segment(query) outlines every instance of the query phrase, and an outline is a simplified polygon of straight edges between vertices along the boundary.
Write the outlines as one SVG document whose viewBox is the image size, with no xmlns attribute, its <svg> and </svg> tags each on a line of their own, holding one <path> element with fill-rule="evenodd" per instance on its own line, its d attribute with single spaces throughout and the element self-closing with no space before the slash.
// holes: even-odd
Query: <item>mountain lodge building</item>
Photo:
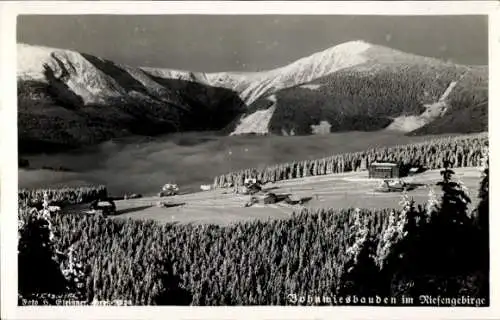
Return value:
<svg viewBox="0 0 500 320">
<path fill-rule="evenodd" d="M 372 162 L 369 168 L 369 178 L 378 178 L 385 179 L 398 178 L 401 176 L 400 167 L 398 164 L 389 162 Z"/>
</svg>

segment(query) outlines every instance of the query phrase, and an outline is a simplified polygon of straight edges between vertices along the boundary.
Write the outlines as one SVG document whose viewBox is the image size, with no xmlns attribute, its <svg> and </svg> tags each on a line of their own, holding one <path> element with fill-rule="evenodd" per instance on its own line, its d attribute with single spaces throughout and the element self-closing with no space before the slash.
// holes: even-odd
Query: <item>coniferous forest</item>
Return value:
<svg viewBox="0 0 500 320">
<path fill-rule="evenodd" d="M 256 177 L 263 182 L 273 182 L 290 179 L 354 171 L 366 169 L 373 161 L 381 161 L 398 162 L 407 167 L 417 166 L 429 169 L 441 169 L 446 161 L 450 167 L 468 167 L 479 166 L 482 155 L 482 149 L 488 144 L 488 133 L 478 134 L 444 138 L 413 144 L 374 148 L 361 152 L 339 154 L 326 158 L 312 160 L 296 161 L 267 167 L 251 168 L 218 176 L 214 180 L 214 187 L 223 187 L 229 184 L 242 185 L 245 179 L 249 177 Z"/>
</svg>

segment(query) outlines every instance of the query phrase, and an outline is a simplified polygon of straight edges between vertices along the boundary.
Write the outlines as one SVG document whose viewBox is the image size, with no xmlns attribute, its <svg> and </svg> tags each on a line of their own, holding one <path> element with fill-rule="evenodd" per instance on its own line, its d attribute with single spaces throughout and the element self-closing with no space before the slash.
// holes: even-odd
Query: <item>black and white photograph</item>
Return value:
<svg viewBox="0 0 500 320">
<path fill-rule="evenodd" d="M 22 14 L 17 16 L 15 52 L 17 103 L 17 171 L 17 307 L 147 306 L 428 307 L 442 308 L 461 307 L 486 308 L 491 307 L 489 171 L 489 18 L 487 14 L 453 15 L 257 14 Z"/>
</svg>

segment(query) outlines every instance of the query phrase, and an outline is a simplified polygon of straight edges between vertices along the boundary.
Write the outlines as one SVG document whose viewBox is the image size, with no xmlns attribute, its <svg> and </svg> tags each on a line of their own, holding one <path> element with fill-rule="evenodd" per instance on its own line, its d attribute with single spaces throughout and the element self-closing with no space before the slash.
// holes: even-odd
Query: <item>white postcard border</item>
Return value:
<svg viewBox="0 0 500 320">
<path fill-rule="evenodd" d="M 312 1 L 169 1 L 155 3 L 147 1 L 126 2 L 118 1 L 34 1 L 30 2 L 0 2 L 0 64 L 1 156 L 1 230 L 1 319 L 8 319 L 150 319 L 311 319 L 326 318 L 346 319 L 350 318 L 411 319 L 433 318 L 440 319 L 500 319 L 500 276 L 500 234 L 495 232 L 500 225 L 500 203 L 493 195 L 490 210 L 491 286 L 491 306 L 487 308 L 371 307 L 90 307 L 17 307 L 17 252 L 16 248 L 17 202 L 17 132 L 16 121 L 17 117 L 16 72 L 16 15 L 21 14 L 127 14 L 131 15 L 150 14 L 248 14 L 387 15 L 489 15 L 489 110 L 490 162 L 500 161 L 500 155 L 494 137 L 499 135 L 499 127 L 495 127 L 495 119 L 499 119 L 500 98 L 498 92 L 500 85 L 500 18 L 499 3 L 495 1 L 350 1 L 346 2 Z M 490 191 L 494 195 L 500 180 L 499 171 L 492 164 Z"/>
</svg>

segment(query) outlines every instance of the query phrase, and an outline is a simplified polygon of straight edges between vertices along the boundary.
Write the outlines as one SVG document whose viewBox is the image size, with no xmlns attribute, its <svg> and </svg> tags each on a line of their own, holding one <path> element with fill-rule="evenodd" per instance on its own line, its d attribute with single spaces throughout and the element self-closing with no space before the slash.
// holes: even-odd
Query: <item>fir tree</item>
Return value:
<svg viewBox="0 0 500 320">
<path fill-rule="evenodd" d="M 18 226 L 18 235 L 19 239 L 18 248 L 18 277 L 19 281 L 18 291 L 20 296 L 31 300 L 38 299 L 53 305 L 55 295 L 60 297 L 64 295 L 66 299 L 74 298 L 72 288 L 64 276 L 58 264 L 64 254 L 60 253 L 56 247 L 56 242 L 55 233 L 53 227 L 51 213 L 49 209 L 49 193 L 45 192 L 43 196 L 42 209 L 38 211 L 35 207 L 30 209 L 24 208 L 20 210 L 28 210 L 27 216 L 21 217 Z"/>
<path fill-rule="evenodd" d="M 443 194 L 440 209 L 440 215 L 441 219 L 445 219 L 450 221 L 454 224 L 462 224 L 466 222 L 468 216 L 467 211 L 468 205 L 472 202 L 462 184 L 453 180 L 452 178 L 455 172 L 449 168 L 449 163 L 444 160 L 444 168 L 441 173 L 443 180 L 438 182 L 437 185 L 442 187 Z"/>
<path fill-rule="evenodd" d="M 345 262 L 338 291 L 342 295 L 354 294 L 363 295 L 369 295 L 377 292 L 378 285 L 376 281 L 378 273 L 377 267 L 373 258 L 374 254 L 374 244 L 369 234 L 367 218 L 363 214 L 360 209 L 355 209 L 354 222 L 349 229 L 349 245 L 346 251 L 347 258 Z"/>
</svg>

